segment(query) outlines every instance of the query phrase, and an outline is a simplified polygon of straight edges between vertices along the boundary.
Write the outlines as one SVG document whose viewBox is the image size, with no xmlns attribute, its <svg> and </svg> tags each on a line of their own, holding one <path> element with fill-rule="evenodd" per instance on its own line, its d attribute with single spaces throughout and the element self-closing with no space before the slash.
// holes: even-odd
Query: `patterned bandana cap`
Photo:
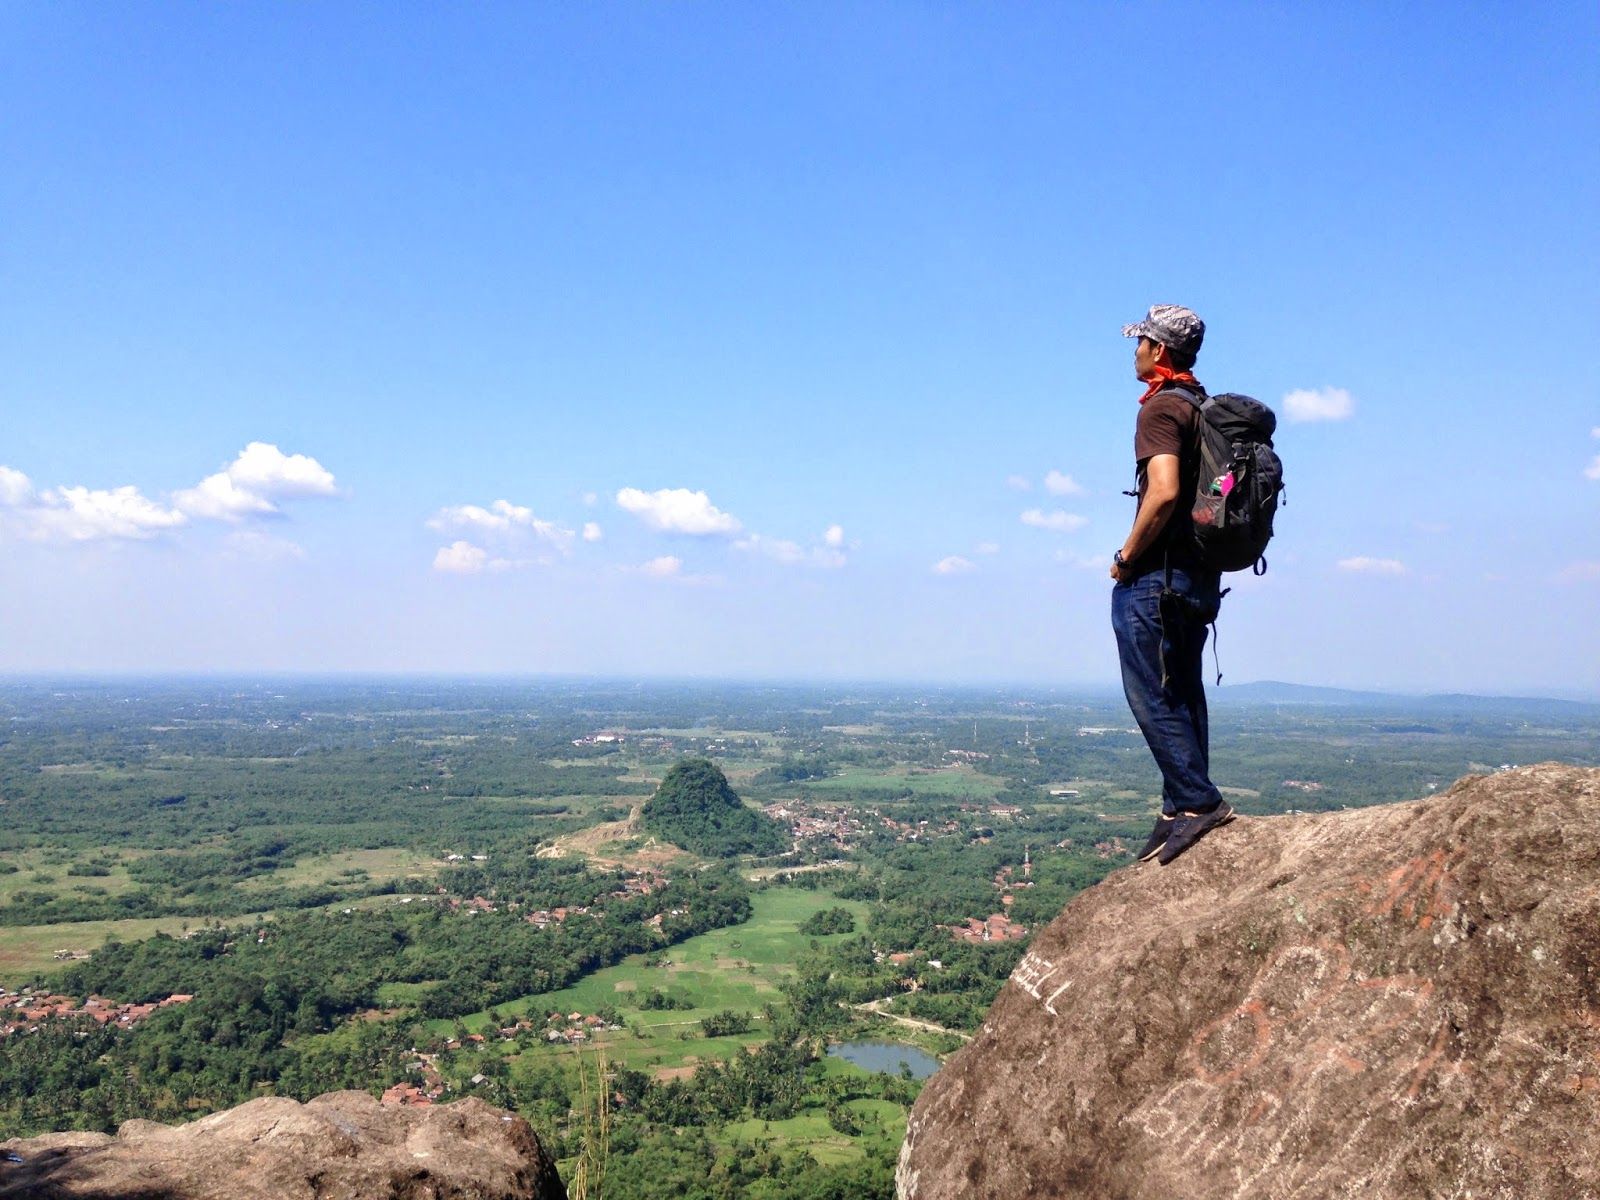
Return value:
<svg viewBox="0 0 1600 1200">
<path fill-rule="evenodd" d="M 1142 322 L 1123 326 L 1123 335 L 1127 337 L 1140 336 L 1147 337 L 1171 349 L 1196 355 L 1202 346 L 1206 326 L 1199 316 L 1190 309 L 1175 305 L 1153 305 Z"/>
</svg>

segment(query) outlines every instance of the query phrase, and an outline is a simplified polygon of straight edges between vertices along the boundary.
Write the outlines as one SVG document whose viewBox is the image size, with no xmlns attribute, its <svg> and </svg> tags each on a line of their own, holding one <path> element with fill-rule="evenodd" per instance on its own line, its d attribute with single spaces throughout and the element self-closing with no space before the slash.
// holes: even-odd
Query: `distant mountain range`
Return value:
<svg viewBox="0 0 1600 1200">
<path fill-rule="evenodd" d="M 1211 688 L 1208 695 L 1212 704 L 1254 704 L 1328 706 L 1440 711 L 1471 711 L 1543 709 L 1572 713 L 1600 713 L 1600 703 L 1543 697 L 1488 696 L 1454 693 L 1420 695 L 1357 690 L 1267 681 Z"/>
</svg>

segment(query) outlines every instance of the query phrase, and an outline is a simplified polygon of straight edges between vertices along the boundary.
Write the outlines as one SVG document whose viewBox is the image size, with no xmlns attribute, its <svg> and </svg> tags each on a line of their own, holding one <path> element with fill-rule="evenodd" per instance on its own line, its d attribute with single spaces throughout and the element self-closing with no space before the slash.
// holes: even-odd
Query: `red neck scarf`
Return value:
<svg viewBox="0 0 1600 1200">
<path fill-rule="evenodd" d="M 1173 382 L 1198 383 L 1194 375 L 1187 371 L 1179 372 L 1162 363 L 1155 363 L 1151 368 L 1157 377 L 1149 385 L 1147 391 L 1138 399 L 1141 406 Z"/>
</svg>

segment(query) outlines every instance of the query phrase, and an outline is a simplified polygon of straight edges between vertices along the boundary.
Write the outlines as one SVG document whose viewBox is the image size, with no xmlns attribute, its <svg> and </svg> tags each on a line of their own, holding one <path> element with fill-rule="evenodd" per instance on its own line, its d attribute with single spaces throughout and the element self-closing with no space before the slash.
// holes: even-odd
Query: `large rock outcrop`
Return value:
<svg viewBox="0 0 1600 1200">
<path fill-rule="evenodd" d="M 1170 866 L 1131 866 L 1075 899 L 1036 939 L 991 1008 L 980 1035 L 928 1082 L 912 1113 L 896 1179 L 901 1200 L 1076 1198 L 1099 1200 L 1311 1200 L 1327 1197 L 1483 1200 L 1595 1200 L 1600 1197 L 1600 771 L 1546 765 L 1464 780 L 1428 800 L 1315 816 L 1243 819 L 1216 831 Z"/>
<path fill-rule="evenodd" d="M 0 1199 L 25 1200 L 567 1200 L 554 1165 L 525 1120 L 473 1098 L 437 1107 L 383 1105 L 365 1092 L 329 1092 L 302 1105 L 290 1098 L 266 1097 L 176 1128 L 147 1121 L 127 1121 L 115 1136 L 89 1133 L 52 1134 L 0 1143 Z"/>
</svg>

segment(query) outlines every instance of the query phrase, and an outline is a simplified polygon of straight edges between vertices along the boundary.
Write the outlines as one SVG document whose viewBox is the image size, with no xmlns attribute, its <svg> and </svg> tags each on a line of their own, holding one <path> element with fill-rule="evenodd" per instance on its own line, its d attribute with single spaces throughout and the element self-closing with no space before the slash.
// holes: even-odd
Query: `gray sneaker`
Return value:
<svg viewBox="0 0 1600 1200">
<path fill-rule="evenodd" d="M 1160 852 L 1159 861 L 1162 866 L 1169 864 L 1209 831 L 1234 819 L 1235 813 L 1228 801 L 1224 800 L 1215 809 L 1201 813 L 1182 813 L 1172 822 L 1170 831 Z"/>
</svg>

